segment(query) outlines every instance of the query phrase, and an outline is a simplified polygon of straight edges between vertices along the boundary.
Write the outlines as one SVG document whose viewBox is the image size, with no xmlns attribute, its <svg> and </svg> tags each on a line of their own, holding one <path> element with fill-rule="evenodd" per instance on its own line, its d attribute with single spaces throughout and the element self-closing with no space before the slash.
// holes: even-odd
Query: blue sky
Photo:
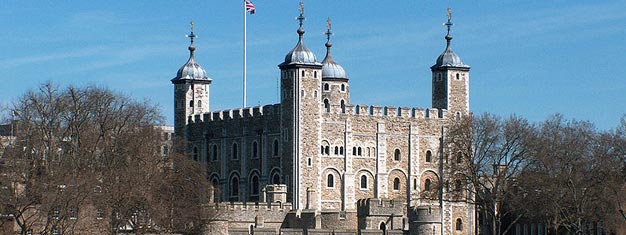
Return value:
<svg viewBox="0 0 626 235">
<path fill-rule="evenodd" d="M 326 17 L 331 17 L 333 24 L 333 56 L 346 70 L 350 79 L 352 104 L 400 106 L 428 108 L 431 104 L 430 67 L 445 47 L 445 32 L 446 8 L 453 7 L 452 47 L 466 64 L 471 65 L 470 98 L 471 110 L 476 113 L 489 112 L 504 116 L 516 113 L 533 121 L 540 121 L 555 113 L 561 113 L 570 118 L 593 121 L 600 129 L 609 129 L 618 125 L 619 118 L 626 113 L 626 1 L 520 1 L 494 0 L 472 1 L 399 0 L 395 1 L 305 0 L 305 43 L 322 61 L 324 54 Z M 196 58 L 214 81 L 211 87 L 211 110 L 238 108 L 242 102 L 242 1 L 28 1 L 4 0 L 0 11 L 0 80 L 0 104 L 6 105 L 26 91 L 45 81 L 52 81 L 62 86 L 70 84 L 104 86 L 139 99 L 147 99 L 160 106 L 170 125 L 173 117 L 173 86 L 169 81 L 187 60 L 189 21 L 195 20 L 196 46 Z M 255 0 L 257 14 L 248 17 L 248 106 L 278 103 L 278 66 L 296 43 L 298 0 Z"/>
</svg>

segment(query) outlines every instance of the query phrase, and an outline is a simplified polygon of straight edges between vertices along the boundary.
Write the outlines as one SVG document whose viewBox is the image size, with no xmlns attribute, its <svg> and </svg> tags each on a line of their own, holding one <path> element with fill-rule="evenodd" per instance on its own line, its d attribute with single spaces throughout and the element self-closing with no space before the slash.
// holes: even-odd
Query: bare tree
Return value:
<svg viewBox="0 0 626 235">
<path fill-rule="evenodd" d="M 62 89 L 50 83 L 46 83 L 34 90 L 28 92 L 14 103 L 12 111 L 17 114 L 16 123 L 18 127 L 15 135 L 16 141 L 5 149 L 2 156 L 2 172 L 10 186 L 10 192 L 4 194 L 6 198 L 5 209 L 14 216 L 22 234 L 30 232 L 49 233 L 53 231 L 68 234 L 72 234 L 80 220 L 76 218 L 84 208 L 96 208 L 108 212 L 109 224 L 107 231 L 113 234 L 117 233 L 141 211 L 150 206 L 152 196 L 152 187 L 157 180 L 161 158 L 158 149 L 160 145 L 159 131 L 153 126 L 160 123 L 162 119 L 155 107 L 143 102 L 137 102 L 103 88 L 93 87 L 80 88 L 70 87 Z"/>
<path fill-rule="evenodd" d="M 624 165 L 623 153 L 618 150 L 619 136 L 607 132 L 603 133 L 597 131 L 591 123 L 582 121 L 567 121 L 560 115 L 556 115 L 541 124 L 538 140 L 533 155 L 534 160 L 532 165 L 526 169 L 523 175 L 525 181 L 520 183 L 526 191 L 526 206 L 531 209 L 529 215 L 536 219 L 541 219 L 551 226 L 551 231 L 555 233 L 562 232 L 579 234 L 586 233 L 590 223 L 607 231 L 612 230 L 615 225 L 617 203 L 621 199 L 611 196 L 624 188 L 624 178 L 619 169 Z"/>
<path fill-rule="evenodd" d="M 506 217 L 511 217 L 513 222 L 518 220 L 526 211 L 522 208 L 513 206 L 517 196 L 515 183 L 520 173 L 527 165 L 530 154 L 529 147 L 535 137 L 534 126 L 524 119 L 514 116 L 505 119 L 489 114 L 482 115 L 465 119 L 458 122 L 451 126 L 445 136 L 447 163 L 447 177 L 453 182 L 447 182 L 453 186 L 452 192 L 457 192 L 456 200 L 469 200 L 479 206 L 479 214 L 485 220 L 490 222 L 486 224 L 493 234 L 505 234 L 510 230 L 513 223 L 503 224 Z M 469 191 L 471 196 L 463 196 Z"/>
</svg>

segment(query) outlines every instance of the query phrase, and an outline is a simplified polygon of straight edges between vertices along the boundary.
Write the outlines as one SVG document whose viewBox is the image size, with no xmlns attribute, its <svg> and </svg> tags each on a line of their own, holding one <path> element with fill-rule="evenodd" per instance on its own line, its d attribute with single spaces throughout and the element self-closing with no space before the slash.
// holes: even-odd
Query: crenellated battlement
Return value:
<svg viewBox="0 0 626 235">
<path fill-rule="evenodd" d="M 242 211 L 244 212 L 257 211 L 268 212 L 266 211 L 279 212 L 286 212 L 291 211 L 292 207 L 291 203 L 267 202 L 221 202 L 219 203 L 211 204 L 210 207 L 215 208 L 222 211 L 226 210 L 231 211 Z"/>
<path fill-rule="evenodd" d="M 237 120 L 246 119 L 252 119 L 261 117 L 266 116 L 276 116 L 280 115 L 280 104 L 274 104 L 270 105 L 251 107 L 235 109 L 223 110 L 208 113 L 204 113 L 203 115 L 188 116 L 188 124 L 208 122 L 225 121 Z"/>
<path fill-rule="evenodd" d="M 361 215 L 380 215 L 403 214 L 405 207 L 406 203 L 402 200 L 397 199 L 387 200 L 376 198 L 369 198 L 367 199 L 362 199 L 357 202 L 358 212 Z"/>
<path fill-rule="evenodd" d="M 384 117 L 392 117 L 412 119 L 444 119 L 448 111 L 444 109 L 428 108 L 424 109 L 424 108 L 395 107 L 391 106 L 378 106 L 356 105 L 354 106 L 347 106 L 345 107 L 350 108 L 348 114 L 351 114 L 361 116 Z"/>
</svg>

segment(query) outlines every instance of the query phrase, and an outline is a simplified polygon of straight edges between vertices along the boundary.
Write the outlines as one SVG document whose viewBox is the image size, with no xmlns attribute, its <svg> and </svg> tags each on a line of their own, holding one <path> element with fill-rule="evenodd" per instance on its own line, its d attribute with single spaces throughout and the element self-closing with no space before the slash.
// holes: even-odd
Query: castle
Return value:
<svg viewBox="0 0 626 235">
<path fill-rule="evenodd" d="M 473 234 L 477 231 L 474 205 L 461 199 L 472 196 L 453 183 L 444 174 L 448 161 L 442 141 L 446 126 L 469 115 L 469 68 L 451 48 L 450 28 L 452 24 L 448 13 L 446 44 L 444 51 L 430 68 L 432 72 L 432 108 L 383 107 L 353 104 L 350 100 L 350 87 L 348 73 L 331 57 L 330 22 L 328 26 L 325 58 L 321 62 L 304 44 L 304 12 L 301 5 L 297 43 L 278 66 L 280 70 L 280 103 L 261 106 L 211 112 L 209 99 L 210 87 L 213 81 L 195 60 L 194 34 L 192 29 L 189 60 L 179 70 L 173 79 L 175 108 L 175 136 L 187 141 L 192 159 L 207 163 L 208 176 L 214 191 L 212 198 L 216 203 L 212 209 L 223 212 L 209 222 L 208 233 L 235 234 Z"/>
</svg>

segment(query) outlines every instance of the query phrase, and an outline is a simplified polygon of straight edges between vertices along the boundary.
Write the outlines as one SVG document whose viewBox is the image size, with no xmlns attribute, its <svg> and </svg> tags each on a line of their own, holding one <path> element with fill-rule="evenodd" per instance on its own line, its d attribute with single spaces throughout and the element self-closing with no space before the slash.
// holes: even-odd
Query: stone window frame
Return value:
<svg viewBox="0 0 626 235">
<path fill-rule="evenodd" d="M 427 151 L 426 149 L 425 158 L 425 162 L 430 163 L 432 162 L 432 152 L 429 148 Z"/>
<path fill-rule="evenodd" d="M 463 223 L 461 218 L 457 218 L 455 224 L 455 230 L 458 231 L 463 231 Z"/>
<path fill-rule="evenodd" d="M 394 151 L 394 156 L 393 160 L 396 161 L 401 161 L 402 157 L 401 159 L 401 152 L 399 148 L 396 148 Z"/>
<path fill-rule="evenodd" d="M 332 173 L 328 173 L 326 177 L 326 188 L 331 189 L 335 189 L 335 175 L 331 172 Z"/>
<path fill-rule="evenodd" d="M 218 144 L 212 144 L 211 146 L 211 150 L 212 152 L 211 153 L 212 161 L 219 161 L 219 153 Z"/>
<path fill-rule="evenodd" d="M 327 92 L 331 90 L 330 88 L 330 84 L 326 83 L 324 83 L 323 86 L 323 92 Z"/>
<path fill-rule="evenodd" d="M 340 91 L 342 92 L 346 92 L 346 87 L 348 87 L 344 84 L 341 84 L 341 88 Z"/>
<path fill-rule="evenodd" d="M 307 159 L 307 167 L 310 167 L 308 168 L 312 167 L 312 159 L 313 158 L 309 157 Z"/>
<path fill-rule="evenodd" d="M 346 105 L 344 100 L 343 99 L 340 101 L 341 113 L 344 114 L 346 113 Z"/>
<path fill-rule="evenodd" d="M 229 179 L 229 184 L 228 191 L 229 189 L 228 195 L 231 200 L 233 199 L 238 201 L 240 196 L 240 183 L 239 185 L 240 177 L 239 172 L 235 171 L 231 173 Z"/>
<path fill-rule="evenodd" d="M 239 160 L 240 151 L 239 150 L 239 146 L 237 142 L 236 141 L 232 141 L 234 142 L 231 145 L 231 160 Z"/>
<path fill-rule="evenodd" d="M 258 171 L 253 171 L 250 174 L 249 183 L 250 181 L 250 196 L 258 196 L 260 193 L 260 177 Z M 256 187 L 255 186 L 254 179 L 256 176 Z M 256 192 L 255 193 L 255 188 L 256 188 Z"/>
<path fill-rule="evenodd" d="M 358 178 L 360 179 L 359 184 L 359 189 L 362 190 L 369 190 L 368 183 L 368 178 L 366 173 L 364 173 Z M 365 186 L 365 187 L 362 186 L 366 185 Z"/>
<path fill-rule="evenodd" d="M 324 102 L 324 106 L 325 112 L 329 113 L 331 111 L 331 107 L 329 99 L 324 99 L 323 104 Z"/>
<path fill-rule="evenodd" d="M 280 153 L 279 155 L 280 150 L 279 146 L 279 142 L 277 138 L 274 138 L 272 151 L 273 151 L 272 153 L 272 157 L 279 157 Z"/>
<path fill-rule="evenodd" d="M 393 181 L 393 191 L 399 191 L 401 187 L 400 184 L 401 184 L 400 179 L 399 177 L 395 177 Z"/>
<path fill-rule="evenodd" d="M 259 159 L 260 157 L 259 145 L 257 141 L 255 139 L 252 144 L 251 159 Z"/>
</svg>

